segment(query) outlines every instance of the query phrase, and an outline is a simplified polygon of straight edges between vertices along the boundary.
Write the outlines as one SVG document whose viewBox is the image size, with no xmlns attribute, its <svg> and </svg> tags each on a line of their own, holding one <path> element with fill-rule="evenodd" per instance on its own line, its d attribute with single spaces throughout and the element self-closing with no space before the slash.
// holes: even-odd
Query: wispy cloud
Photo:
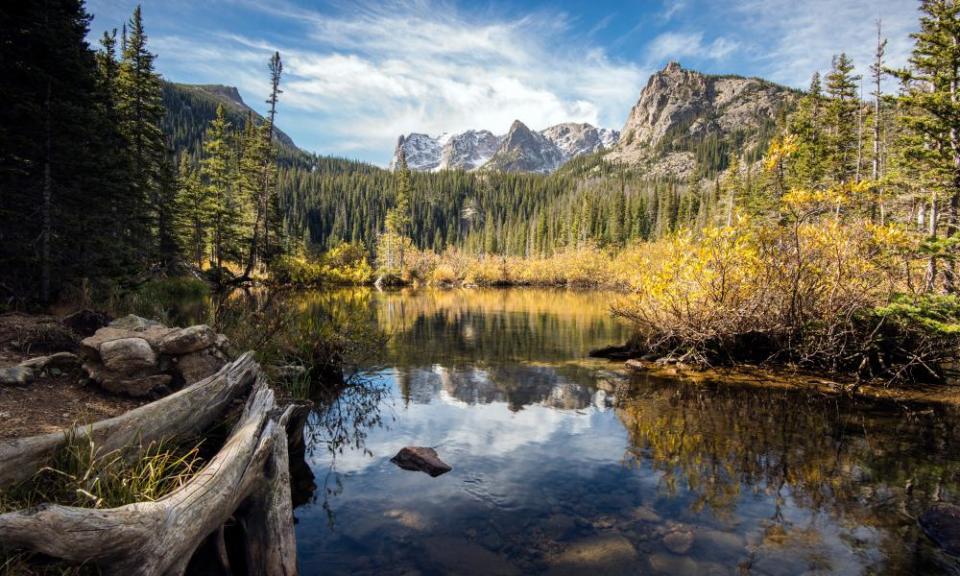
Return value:
<svg viewBox="0 0 960 576">
<path fill-rule="evenodd" d="M 917 28 L 919 3 L 911 0 L 818 0 L 738 0 L 734 5 L 734 12 L 731 16 L 741 21 L 739 34 L 750 39 L 751 58 L 755 60 L 755 74 L 766 76 L 773 80 L 797 86 L 805 85 L 814 71 L 829 68 L 832 55 L 845 52 L 852 57 L 859 70 L 865 72 L 870 64 L 875 44 L 875 19 L 883 19 L 884 34 L 889 40 L 887 59 L 891 65 L 900 66 L 905 64 L 912 47 L 909 34 Z"/>
<path fill-rule="evenodd" d="M 565 13 L 539 13 L 512 20 L 461 14 L 455 7 L 412 1 L 398 5 L 364 4 L 343 12 L 323 13 L 283 4 L 255 5 L 272 17 L 290 18 L 304 25 L 307 41 L 286 45 L 233 35 L 222 35 L 209 39 L 160 38 L 158 50 L 169 57 L 180 58 L 179 52 L 203 55 L 192 60 L 198 68 L 228 70 L 244 88 L 263 92 L 264 81 L 256 77 L 266 53 L 277 48 L 284 56 L 285 72 L 283 102 L 298 122 L 311 122 L 328 136 L 323 152 L 383 150 L 379 161 L 385 161 L 398 134 L 414 131 L 434 133 L 480 128 L 504 132 L 515 118 L 537 129 L 568 120 L 620 127 L 647 74 L 635 64 L 615 61 L 602 48 L 566 45 L 564 38 L 571 29 Z"/>
<path fill-rule="evenodd" d="M 688 57 L 702 59 L 723 60 L 737 50 L 740 44 L 737 40 L 724 37 L 719 37 L 710 42 L 704 43 L 704 34 L 700 32 L 666 32 L 656 37 L 648 44 L 646 56 L 651 62 L 658 62 L 667 59 L 675 59 Z"/>
</svg>

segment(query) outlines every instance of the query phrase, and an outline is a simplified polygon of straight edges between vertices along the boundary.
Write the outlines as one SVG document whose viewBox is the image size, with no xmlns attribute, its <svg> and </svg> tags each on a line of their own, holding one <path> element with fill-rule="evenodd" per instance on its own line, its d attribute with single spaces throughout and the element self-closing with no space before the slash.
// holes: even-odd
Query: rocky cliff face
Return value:
<svg viewBox="0 0 960 576">
<path fill-rule="evenodd" d="M 439 141 L 425 134 L 413 133 L 399 138 L 390 166 L 391 170 L 395 169 L 399 160 L 400 151 L 403 150 L 408 168 L 420 171 L 431 171 L 437 169 L 440 165 L 442 149 Z"/>
<path fill-rule="evenodd" d="M 564 153 L 565 161 L 580 155 L 593 153 L 603 149 L 608 149 L 615 145 L 619 137 L 619 131 L 602 128 L 597 128 L 587 123 L 562 123 L 543 130 L 541 134 L 553 143 Z"/>
<path fill-rule="evenodd" d="M 793 90 L 760 79 L 729 76 L 714 76 L 684 69 L 677 62 L 672 62 L 651 77 L 632 110 L 622 131 L 620 140 L 606 159 L 646 168 L 653 174 L 669 172 L 679 176 L 688 175 L 697 165 L 696 146 L 712 138 L 732 142 L 735 135 L 738 143 L 733 152 L 741 154 L 749 148 L 764 145 L 763 138 L 773 125 L 780 110 L 794 102 L 796 94 Z"/>
<path fill-rule="evenodd" d="M 496 152 L 500 145 L 502 138 L 486 130 L 469 130 L 463 133 L 441 138 L 443 145 L 440 168 L 453 169 L 474 170 L 485 164 Z"/>
<path fill-rule="evenodd" d="M 501 143 L 497 151 L 487 164 L 483 165 L 484 169 L 508 172 L 529 172 L 548 173 L 557 169 L 565 160 L 565 155 L 561 149 L 542 134 L 533 131 L 516 119 Z"/>
</svg>

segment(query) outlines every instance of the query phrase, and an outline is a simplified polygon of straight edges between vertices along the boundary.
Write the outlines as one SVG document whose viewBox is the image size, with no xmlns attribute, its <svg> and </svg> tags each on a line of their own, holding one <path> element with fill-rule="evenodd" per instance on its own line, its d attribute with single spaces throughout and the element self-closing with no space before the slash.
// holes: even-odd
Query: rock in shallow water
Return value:
<svg viewBox="0 0 960 576">
<path fill-rule="evenodd" d="M 919 524 L 927 536 L 948 553 L 954 555 L 960 555 L 960 506 L 939 502 L 926 511 L 919 519 Z"/>
<path fill-rule="evenodd" d="M 408 446 L 403 448 L 390 460 L 395 464 L 401 468 L 406 470 L 427 472 L 431 477 L 436 477 L 452 470 L 452 468 L 440 459 L 433 448 Z"/>
</svg>

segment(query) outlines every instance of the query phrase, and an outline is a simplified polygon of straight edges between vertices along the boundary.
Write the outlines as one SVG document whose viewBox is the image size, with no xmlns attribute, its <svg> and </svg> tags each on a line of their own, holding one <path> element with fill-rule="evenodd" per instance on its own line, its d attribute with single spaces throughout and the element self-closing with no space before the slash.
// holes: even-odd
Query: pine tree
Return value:
<svg viewBox="0 0 960 576">
<path fill-rule="evenodd" d="M 922 162 L 935 180 L 931 190 L 931 210 L 936 211 L 938 188 L 947 199 L 945 230 L 948 239 L 954 237 L 960 230 L 960 116 L 960 10 L 960 3 L 953 0 L 923 0 L 921 7 L 920 31 L 914 34 L 915 44 L 910 60 L 910 68 L 896 72 L 903 84 L 901 103 L 905 111 L 903 122 L 920 136 L 914 156 L 918 162 Z M 957 288 L 953 249 L 946 248 L 944 278 L 947 291 L 953 293 Z M 934 226 L 931 236 L 937 232 Z"/>
<path fill-rule="evenodd" d="M 840 183 L 854 180 L 857 170 L 856 166 L 858 143 L 858 112 L 860 105 L 857 93 L 859 76 L 854 75 L 854 65 L 846 54 L 842 53 L 833 59 L 832 70 L 827 76 L 826 91 L 828 98 L 826 106 L 826 119 L 828 130 L 827 162 L 830 176 Z"/>
<path fill-rule="evenodd" d="M 200 178 L 197 171 L 190 163 L 188 156 L 184 154 L 180 159 L 177 182 L 178 188 L 177 198 L 179 219 L 178 226 L 180 233 L 181 243 L 185 248 L 189 257 L 198 267 L 202 267 L 206 246 L 208 231 L 210 227 L 214 208 L 209 189 L 201 185 Z"/>
<path fill-rule="evenodd" d="M 133 182 L 132 194 L 139 205 L 134 213 L 140 216 L 139 229 L 133 235 L 142 239 L 144 243 L 141 248 L 142 257 L 148 261 L 160 259 L 162 251 L 159 240 L 171 237 L 170 230 L 161 230 L 160 226 L 168 226 L 171 220 L 161 216 L 160 212 L 164 207 L 161 173 L 166 156 L 166 150 L 161 126 L 164 114 L 160 78 L 154 70 L 154 55 L 147 50 L 147 38 L 143 24 L 141 7 L 138 5 L 124 30 L 122 55 L 117 83 L 119 96 L 118 101 L 122 130 L 128 142 Z"/>
<path fill-rule="evenodd" d="M 43 2 L 8 2 L 0 5 L 0 77 L 0 212 L 0 264 L 4 271 L 0 280 L 0 295 L 4 301 L 35 300 L 50 301 L 60 288 L 95 270 L 98 276 L 114 275 L 122 245 L 111 238 L 112 207 L 122 183 L 114 182 L 109 160 L 114 151 L 110 138 L 115 128 L 107 112 L 109 106 L 98 75 L 98 63 L 86 40 L 90 18 L 79 0 L 50 0 Z"/>
<path fill-rule="evenodd" d="M 214 266 L 217 280 L 221 282 L 226 261 L 237 258 L 238 224 L 239 218 L 238 203 L 234 195 L 234 156 L 230 144 L 230 123 L 226 120 L 223 105 L 217 107 L 216 117 L 208 127 L 204 143 L 204 156 L 201 163 L 201 181 L 212 208 L 210 219 L 211 260 Z"/>
</svg>

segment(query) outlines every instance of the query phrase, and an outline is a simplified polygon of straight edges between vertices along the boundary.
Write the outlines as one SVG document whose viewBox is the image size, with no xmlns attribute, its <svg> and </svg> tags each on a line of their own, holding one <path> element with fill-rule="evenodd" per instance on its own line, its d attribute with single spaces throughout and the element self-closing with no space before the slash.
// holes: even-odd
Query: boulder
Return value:
<svg viewBox="0 0 960 576">
<path fill-rule="evenodd" d="M 8 385 L 21 386 L 26 385 L 33 381 L 35 376 L 32 368 L 20 365 L 6 368 L 0 368 L 0 385 Z"/>
<path fill-rule="evenodd" d="M 100 382 L 101 387 L 110 392 L 118 394 L 124 394 L 133 397 L 141 397 L 148 396 L 153 394 L 162 395 L 169 392 L 169 387 L 172 381 L 172 376 L 165 374 L 155 374 L 150 376 L 129 378 L 107 378 Z"/>
<path fill-rule="evenodd" d="M 159 348 L 162 353 L 173 355 L 180 355 L 198 351 L 211 347 L 217 342 L 217 335 L 209 326 L 203 325 L 196 325 L 185 328 L 172 330 L 161 339 L 159 343 Z"/>
<path fill-rule="evenodd" d="M 131 314 L 117 319 L 109 323 L 108 327 L 122 330 L 135 331 L 142 331 L 154 326 L 164 326 L 159 322 L 144 318 Z"/>
<path fill-rule="evenodd" d="M 936 503 L 919 518 L 919 525 L 927 536 L 943 550 L 952 555 L 960 555 L 960 506 L 946 503 Z"/>
<path fill-rule="evenodd" d="M 184 385 L 190 385 L 214 374 L 227 363 L 213 349 L 194 352 L 182 356 L 177 359 L 177 367 L 184 380 Z"/>
<path fill-rule="evenodd" d="M 432 477 L 436 477 L 452 470 L 452 468 L 441 460 L 434 449 L 429 447 L 418 447 L 408 446 L 400 450 L 390 461 L 402 469 L 414 471 L 424 471 Z"/>
<path fill-rule="evenodd" d="M 61 319 L 61 323 L 68 328 L 81 337 L 85 337 L 93 335 L 96 331 L 108 325 L 111 320 L 109 316 L 103 313 L 88 309 L 82 309 L 68 315 Z"/>
<path fill-rule="evenodd" d="M 123 374 L 130 374 L 157 367 L 157 355 L 145 339 L 133 337 L 111 340 L 100 345 L 100 355 L 103 365 L 112 371 Z"/>
<path fill-rule="evenodd" d="M 81 341 L 80 348 L 80 352 L 88 359 L 95 360 L 99 360 L 100 356 L 100 348 L 103 343 L 135 336 L 140 336 L 126 329 L 110 327 L 100 328 L 94 335 L 85 338 Z"/>
</svg>

